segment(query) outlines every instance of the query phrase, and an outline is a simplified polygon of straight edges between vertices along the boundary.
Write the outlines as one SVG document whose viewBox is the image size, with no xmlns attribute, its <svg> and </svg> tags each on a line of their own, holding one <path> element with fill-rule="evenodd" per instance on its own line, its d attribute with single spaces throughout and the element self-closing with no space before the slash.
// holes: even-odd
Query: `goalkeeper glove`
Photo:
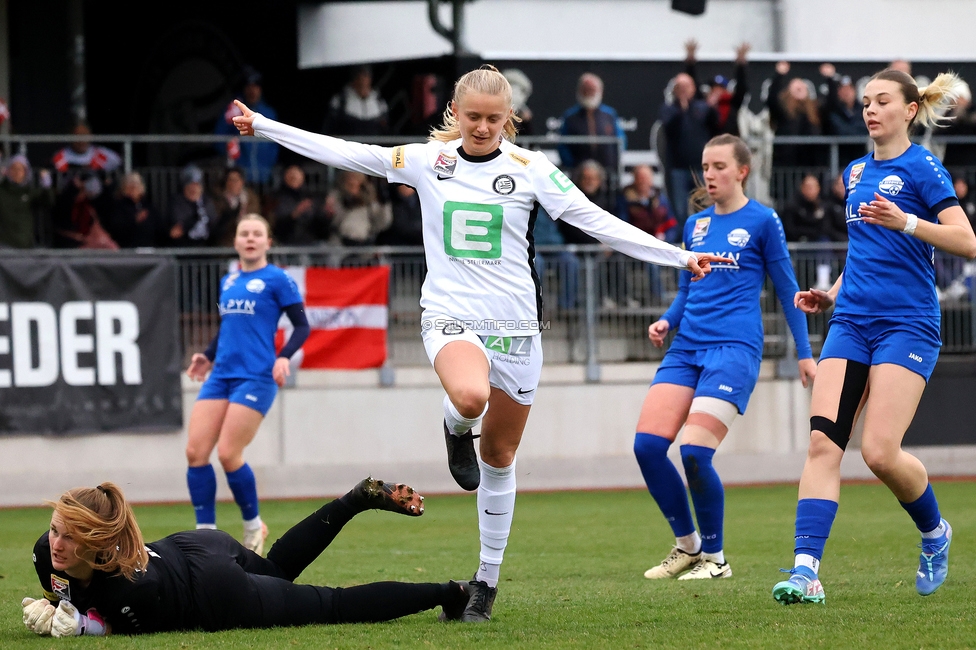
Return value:
<svg viewBox="0 0 976 650">
<path fill-rule="evenodd" d="M 48 600 L 42 598 L 37 600 L 27 597 L 22 600 L 23 614 L 23 620 L 26 627 L 31 631 L 39 635 L 46 636 L 51 634 L 52 624 L 53 619 L 56 609 Z"/>
<path fill-rule="evenodd" d="M 95 609 L 89 609 L 86 615 L 81 614 L 75 606 L 63 599 L 54 614 L 51 633 L 55 637 L 66 637 L 82 635 L 104 636 L 106 632 L 105 623 Z"/>
</svg>

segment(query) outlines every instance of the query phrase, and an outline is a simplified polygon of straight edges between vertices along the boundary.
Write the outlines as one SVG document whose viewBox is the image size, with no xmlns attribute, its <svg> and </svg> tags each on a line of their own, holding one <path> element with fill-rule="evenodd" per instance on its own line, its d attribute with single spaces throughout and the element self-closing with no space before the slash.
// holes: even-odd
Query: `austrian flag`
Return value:
<svg viewBox="0 0 976 650">
<path fill-rule="evenodd" d="M 285 267 L 285 271 L 296 281 L 305 303 L 305 310 L 311 329 L 310 335 L 302 347 L 300 368 L 359 369 L 381 367 L 387 359 L 387 342 L 389 266 L 347 268 Z M 283 314 L 276 337 L 276 348 L 280 349 L 291 332 L 291 323 Z"/>
</svg>

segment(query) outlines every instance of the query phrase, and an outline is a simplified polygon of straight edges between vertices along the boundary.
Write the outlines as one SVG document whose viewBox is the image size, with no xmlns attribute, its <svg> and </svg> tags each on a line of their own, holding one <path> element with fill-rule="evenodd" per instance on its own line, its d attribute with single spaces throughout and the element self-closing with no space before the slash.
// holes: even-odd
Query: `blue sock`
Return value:
<svg viewBox="0 0 976 650">
<path fill-rule="evenodd" d="M 707 553 L 717 553 L 723 549 L 724 500 L 724 487 L 712 463 L 715 450 L 707 447 L 692 445 L 681 445 L 680 451 L 702 540 L 702 552 Z"/>
<path fill-rule="evenodd" d="M 795 554 L 807 554 L 818 560 L 822 559 L 824 548 L 839 506 L 835 501 L 820 499 L 800 499 L 797 505 L 795 531 Z"/>
<path fill-rule="evenodd" d="M 695 530 L 684 484 L 674 464 L 666 455 L 671 442 L 660 436 L 638 432 L 635 437 L 634 452 L 650 494 L 654 498 L 677 538 L 692 534 Z"/>
<path fill-rule="evenodd" d="M 252 470 L 246 462 L 237 470 L 226 473 L 227 481 L 236 502 L 240 508 L 244 521 L 253 519 L 258 516 L 259 512 L 258 498 L 255 478 Z"/>
<path fill-rule="evenodd" d="M 217 487 L 215 471 L 211 464 L 199 467 L 188 467 L 186 478 L 192 504 L 193 506 L 197 525 L 214 525 L 216 520 L 216 491 Z"/>
<path fill-rule="evenodd" d="M 941 522 L 941 515 L 937 501 L 932 487 L 929 483 L 924 493 L 916 500 L 910 503 L 899 502 L 912 518 L 920 532 L 925 533 L 933 530 L 938 527 Z"/>
</svg>

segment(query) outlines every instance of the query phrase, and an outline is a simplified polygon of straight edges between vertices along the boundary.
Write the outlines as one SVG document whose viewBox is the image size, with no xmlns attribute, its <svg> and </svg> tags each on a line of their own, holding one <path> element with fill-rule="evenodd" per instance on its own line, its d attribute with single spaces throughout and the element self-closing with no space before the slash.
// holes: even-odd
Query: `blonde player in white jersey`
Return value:
<svg viewBox="0 0 976 650">
<path fill-rule="evenodd" d="M 504 550 L 510 533 L 516 496 L 515 457 L 541 374 L 541 288 L 534 266 L 533 228 L 539 204 L 555 219 L 561 218 L 622 253 L 647 262 L 690 270 L 698 280 L 710 271 L 710 262 L 729 260 L 708 254 L 692 253 L 657 240 L 592 204 L 543 154 L 514 146 L 517 125 L 509 82 L 493 66 L 483 66 L 460 77 L 440 128 L 433 130 L 428 142 L 388 148 L 346 141 L 293 128 L 252 112 L 238 101 L 243 115 L 233 119 L 242 136 L 259 134 L 323 164 L 380 177 L 416 188 L 421 201 L 427 273 L 421 296 L 423 339 L 428 356 L 445 390 L 444 425 L 451 474 L 465 490 L 476 490 L 481 542 L 480 565 L 472 581 L 466 585 L 471 595 L 461 621 L 489 621 Z M 480 424 L 480 461 L 474 451 L 472 429 Z"/>
</svg>

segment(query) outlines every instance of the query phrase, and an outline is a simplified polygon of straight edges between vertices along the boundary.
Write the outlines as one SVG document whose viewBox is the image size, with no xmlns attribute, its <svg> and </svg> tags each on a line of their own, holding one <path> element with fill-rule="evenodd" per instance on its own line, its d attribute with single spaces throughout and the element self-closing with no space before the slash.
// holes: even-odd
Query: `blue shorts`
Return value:
<svg viewBox="0 0 976 650">
<path fill-rule="evenodd" d="M 895 364 L 915 372 L 928 381 L 935 367 L 941 346 L 941 337 L 938 323 L 929 319 L 872 317 L 854 317 L 835 314 L 830 320 L 830 325 L 819 359 L 832 358 L 848 359 L 871 366 L 887 363 Z"/>
<path fill-rule="evenodd" d="M 711 397 L 735 404 L 740 415 L 745 412 L 749 399 L 758 379 L 761 359 L 750 350 L 736 346 L 723 346 L 702 350 L 682 350 L 670 349 L 666 354 L 651 384 L 666 383 L 695 388 L 694 397 Z"/>
<path fill-rule="evenodd" d="M 232 403 L 244 405 L 265 415 L 270 408 L 275 398 L 278 388 L 275 382 L 263 379 L 222 378 L 210 376 L 204 383 L 197 397 L 198 400 L 203 399 L 228 400 Z"/>
</svg>

